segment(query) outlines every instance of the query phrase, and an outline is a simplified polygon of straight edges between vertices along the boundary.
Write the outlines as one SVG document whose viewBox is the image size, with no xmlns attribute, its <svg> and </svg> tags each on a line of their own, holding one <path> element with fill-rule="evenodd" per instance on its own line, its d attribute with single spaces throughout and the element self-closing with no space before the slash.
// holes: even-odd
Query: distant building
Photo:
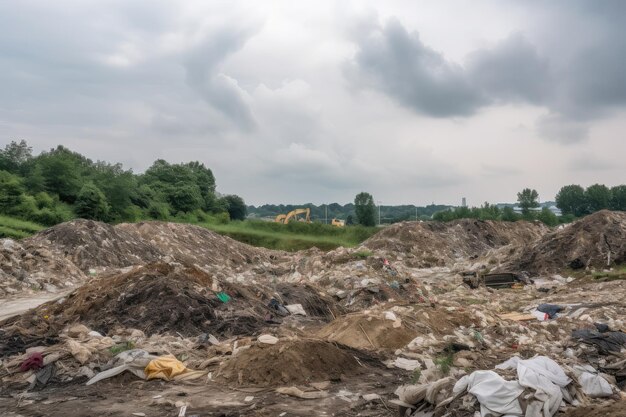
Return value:
<svg viewBox="0 0 626 417">
<path fill-rule="evenodd" d="M 554 205 L 550 205 L 552 206 L 547 206 L 547 207 L 551 212 L 557 216 L 561 216 L 562 214 L 561 210 L 557 207 Z M 522 213 L 522 209 L 518 206 L 514 206 L 513 208 L 514 212 L 520 214 Z M 535 212 L 539 212 L 544 208 L 540 206 L 541 207 L 531 208 L 528 210 Z"/>
<path fill-rule="evenodd" d="M 467 206 L 466 198 L 464 197 L 462 197 L 462 205 L 460 206 L 464 207 L 468 207 Z"/>
</svg>

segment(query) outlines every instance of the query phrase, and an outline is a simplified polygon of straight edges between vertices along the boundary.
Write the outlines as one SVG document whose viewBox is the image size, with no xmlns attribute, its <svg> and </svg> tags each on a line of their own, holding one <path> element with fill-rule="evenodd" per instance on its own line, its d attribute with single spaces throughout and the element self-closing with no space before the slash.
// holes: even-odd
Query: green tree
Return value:
<svg viewBox="0 0 626 417">
<path fill-rule="evenodd" d="M 564 216 L 570 214 L 578 217 L 587 214 L 587 204 L 584 189 L 579 185 L 568 185 L 563 187 L 562 187 L 555 197 L 556 205 L 562 212 Z"/>
<path fill-rule="evenodd" d="M 236 195 L 228 195 L 223 198 L 227 204 L 227 210 L 231 220 L 244 220 L 246 216 L 247 212 L 247 208 L 243 199 Z"/>
<path fill-rule="evenodd" d="M 517 194 L 518 203 L 521 208 L 524 215 L 528 215 L 531 209 L 539 206 L 538 200 L 539 196 L 536 190 L 528 188 L 526 188 Z"/>
<path fill-rule="evenodd" d="M 515 212 L 512 207 L 507 206 L 502 209 L 502 211 L 501 220 L 513 222 L 519 220 L 519 215 L 515 213 Z"/>
<path fill-rule="evenodd" d="M 371 194 L 366 192 L 362 192 L 356 195 L 354 203 L 355 207 L 355 212 L 357 219 L 358 223 L 365 226 L 375 226 L 376 223 L 375 218 L 375 209 L 374 200 Z"/>
<path fill-rule="evenodd" d="M 22 196 L 25 191 L 21 180 L 18 176 L 2 170 L 0 173 L 0 212 L 10 214 L 15 212 L 22 200 Z"/>
<path fill-rule="evenodd" d="M 346 223 L 347 227 L 349 225 L 354 225 L 354 220 L 352 214 L 349 214 L 346 219 L 345 225 Z"/>
<path fill-rule="evenodd" d="M 587 204 L 587 208 L 590 213 L 592 213 L 609 207 L 611 199 L 611 193 L 609 188 L 604 185 L 600 184 L 595 184 L 588 187 L 585 191 L 585 199 Z"/>
<path fill-rule="evenodd" d="M 85 181 L 85 176 L 92 162 L 78 153 L 74 153 L 62 146 L 59 146 L 49 152 L 44 152 L 34 159 L 32 170 L 40 169 L 44 180 L 45 191 L 57 194 L 62 202 L 74 203 Z"/>
<path fill-rule="evenodd" d="M 160 220 L 166 220 L 170 217 L 169 206 L 167 203 L 151 202 L 147 210 L 148 217 L 155 219 Z"/>
<path fill-rule="evenodd" d="M 169 193 L 168 198 L 171 207 L 177 212 L 190 212 L 201 208 L 203 203 L 202 197 L 198 186 L 194 184 L 185 184 L 177 187 Z"/>
<path fill-rule="evenodd" d="M 557 216 L 549 209 L 547 207 L 543 207 L 540 213 L 538 214 L 537 219 L 545 224 L 549 226 L 553 226 L 557 225 L 559 221 L 558 220 Z"/>
<path fill-rule="evenodd" d="M 32 148 L 27 144 L 25 140 L 21 140 L 20 142 L 11 141 L 3 150 L 0 150 L 0 169 L 14 173 L 18 173 L 20 169 L 28 160 L 32 158 Z"/>
<path fill-rule="evenodd" d="M 108 220 L 109 209 L 109 205 L 104 194 L 102 192 L 93 182 L 87 182 L 81 189 L 77 197 L 75 204 L 75 210 L 77 217 L 102 221 Z"/>
<path fill-rule="evenodd" d="M 626 211 L 626 185 L 620 185 L 611 188 L 611 199 L 610 206 L 611 210 Z"/>
</svg>

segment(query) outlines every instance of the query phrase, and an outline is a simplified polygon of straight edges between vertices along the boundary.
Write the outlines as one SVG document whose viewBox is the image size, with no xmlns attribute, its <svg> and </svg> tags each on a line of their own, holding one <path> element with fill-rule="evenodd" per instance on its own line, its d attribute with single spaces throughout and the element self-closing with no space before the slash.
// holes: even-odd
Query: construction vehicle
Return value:
<svg viewBox="0 0 626 417">
<path fill-rule="evenodd" d="M 308 223 L 311 223 L 310 214 L 310 208 L 300 208 L 292 211 L 286 214 L 281 214 L 277 215 L 274 221 L 278 223 L 287 224 L 292 220 L 295 220 Z M 305 214 L 305 217 L 297 217 L 302 214 Z"/>
<path fill-rule="evenodd" d="M 345 222 L 346 221 L 334 218 L 333 218 L 331 222 L 331 225 L 338 227 L 343 227 L 345 226 Z"/>
</svg>

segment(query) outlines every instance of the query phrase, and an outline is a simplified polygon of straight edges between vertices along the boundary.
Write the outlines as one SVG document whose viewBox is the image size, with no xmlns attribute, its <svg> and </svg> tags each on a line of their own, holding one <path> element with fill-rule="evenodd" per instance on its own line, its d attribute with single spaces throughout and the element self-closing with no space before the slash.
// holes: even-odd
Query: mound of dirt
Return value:
<svg viewBox="0 0 626 417">
<path fill-rule="evenodd" d="M 578 269 L 586 267 L 603 268 L 626 262 L 626 213 L 603 210 L 585 217 L 569 225 L 561 227 L 547 234 L 534 243 L 526 247 L 507 265 L 507 269 L 527 271 L 533 273 L 550 273 L 559 272 L 566 268 Z"/>
<path fill-rule="evenodd" d="M 626 401 L 618 401 L 610 404 L 596 405 L 571 409 L 558 416 L 564 417 L 605 417 L 609 416 L 614 417 L 626 417 Z"/>
<path fill-rule="evenodd" d="M 91 268 L 102 267 L 119 268 L 151 262 L 158 260 L 162 255 L 159 250 L 146 242 L 136 234 L 126 232 L 124 229 L 100 222 L 78 219 L 52 227 L 22 241 L 25 246 L 45 247 L 57 254 L 70 260 L 83 271 L 87 271 Z"/>
<path fill-rule="evenodd" d="M 1 239 L 0 244 L 0 297 L 21 293 L 34 293 L 42 290 L 55 292 L 61 287 L 71 286 L 85 280 L 85 274 L 71 262 L 61 257 L 42 246 L 35 246 L 26 244 L 9 239 Z"/>
<path fill-rule="evenodd" d="M 134 224 L 122 224 L 114 226 L 99 222 L 79 219 L 57 225 L 18 242 L 5 238 L 0 245 L 0 296 L 42 290 L 55 291 L 56 287 L 64 287 L 84 283 L 93 269 L 98 274 L 114 274 L 121 269 L 160 261 L 198 266 L 208 271 L 221 281 L 234 280 L 245 281 L 259 274 L 281 275 L 289 271 L 288 259 L 280 252 L 250 246 L 194 225 L 159 222 L 146 222 Z"/>
<path fill-rule="evenodd" d="M 244 288 L 236 288 L 228 284 L 222 284 L 221 290 L 230 296 L 229 302 L 222 302 L 211 288 L 214 281 L 210 275 L 196 267 L 183 267 L 162 263 L 157 263 L 134 269 L 130 272 L 107 278 L 93 279 L 69 295 L 61 302 L 49 302 L 3 323 L 5 328 L 28 329 L 30 333 L 49 336 L 55 335 L 68 324 L 79 322 L 104 334 L 108 334 L 119 327 L 140 329 L 148 335 L 166 333 L 196 336 L 202 333 L 211 333 L 219 337 L 235 335 L 249 335 L 264 326 L 264 304 Z"/>
<path fill-rule="evenodd" d="M 231 383 L 240 385 L 269 387 L 339 379 L 343 375 L 353 375 L 360 372 L 360 366 L 356 359 L 351 351 L 329 342 L 307 339 L 280 341 L 274 345 L 256 344 L 242 351 L 222 365 L 218 372 L 218 378 L 222 378 Z"/>
<path fill-rule="evenodd" d="M 298 285 L 296 284 L 282 283 L 276 285 L 275 293 L 278 295 L 280 300 L 286 305 L 291 304 L 301 304 L 306 312 L 308 316 L 316 317 L 326 321 L 330 321 L 337 315 L 342 313 L 343 311 L 331 297 L 322 293 L 311 285 L 307 284 Z"/>
<path fill-rule="evenodd" d="M 361 314 L 355 314 L 340 317 L 322 328 L 317 334 L 318 337 L 342 344 L 357 349 L 398 349 L 404 347 L 417 336 L 417 332 L 402 325 L 399 327 L 393 327 L 394 322 L 380 317 L 373 317 Z"/>
<path fill-rule="evenodd" d="M 545 225 L 538 223 L 522 222 L 502 222 L 465 219 L 445 223 L 441 222 L 402 222 L 386 228 L 365 241 L 362 246 L 384 253 L 391 259 L 403 258 L 407 265 L 411 267 L 426 268 L 436 266 L 450 266 L 457 262 L 472 257 L 477 257 L 492 249 L 511 244 L 521 244 L 538 239 L 549 230 Z"/>
<path fill-rule="evenodd" d="M 275 258 L 283 254 L 279 252 L 251 246 L 221 235 L 202 227 L 186 224 L 151 221 L 152 222 L 130 223 L 122 224 L 115 226 L 116 231 L 130 235 L 143 242 L 162 255 L 170 257 L 177 262 L 190 265 L 194 264 L 204 268 L 211 267 L 234 268 L 243 269 L 269 262 L 271 256 Z M 144 259 L 145 263 L 151 259 Z"/>
</svg>

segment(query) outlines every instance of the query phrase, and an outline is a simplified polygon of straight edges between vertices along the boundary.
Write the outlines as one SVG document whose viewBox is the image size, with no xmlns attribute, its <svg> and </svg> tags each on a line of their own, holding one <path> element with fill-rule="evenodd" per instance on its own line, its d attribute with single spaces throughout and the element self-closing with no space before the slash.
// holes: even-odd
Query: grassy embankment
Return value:
<svg viewBox="0 0 626 417">
<path fill-rule="evenodd" d="M 368 228 L 360 226 L 351 226 L 342 228 L 316 223 L 307 224 L 298 222 L 294 222 L 287 225 L 256 220 L 234 221 L 223 223 L 211 219 L 211 221 L 199 222 L 186 218 L 173 220 L 185 223 L 194 223 L 247 244 L 274 249 L 293 251 L 316 247 L 323 250 L 330 250 L 340 246 L 349 247 L 356 246 L 376 232 L 377 228 Z M 45 228 L 45 226 L 8 216 L 0 215 L 0 238 L 6 238 L 21 239 L 32 235 Z"/>
<path fill-rule="evenodd" d="M 256 246 L 289 251 L 295 251 L 315 247 L 324 250 L 331 250 L 340 246 L 347 247 L 354 247 L 375 233 L 378 229 L 373 227 L 351 226 L 341 228 L 333 226 L 316 223 L 307 224 L 299 222 L 293 222 L 286 225 L 277 223 L 254 220 L 234 221 L 225 224 L 207 223 L 199 223 L 204 227 L 242 242 Z"/>
<path fill-rule="evenodd" d="M 21 239 L 32 235 L 39 231 L 44 229 L 44 226 L 28 221 L 18 219 L 0 214 L 0 238 L 4 238 Z"/>
</svg>

